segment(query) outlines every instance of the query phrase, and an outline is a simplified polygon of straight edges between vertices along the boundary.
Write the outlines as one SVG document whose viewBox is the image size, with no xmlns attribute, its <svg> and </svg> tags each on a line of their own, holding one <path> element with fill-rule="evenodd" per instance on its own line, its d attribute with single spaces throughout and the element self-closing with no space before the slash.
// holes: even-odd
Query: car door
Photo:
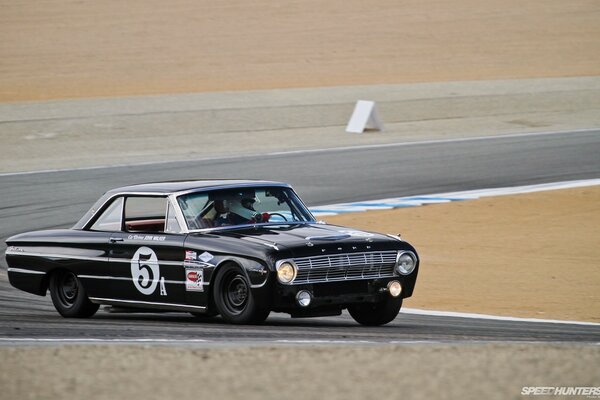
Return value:
<svg viewBox="0 0 600 400">
<path fill-rule="evenodd" d="M 114 298 L 133 304 L 146 305 L 185 304 L 184 288 L 184 254 L 183 245 L 185 237 L 175 225 L 166 223 L 173 220 L 168 217 L 173 207 L 165 196 L 125 196 L 122 230 L 112 234 L 110 238 L 109 262 L 113 277 L 112 290 Z"/>
</svg>

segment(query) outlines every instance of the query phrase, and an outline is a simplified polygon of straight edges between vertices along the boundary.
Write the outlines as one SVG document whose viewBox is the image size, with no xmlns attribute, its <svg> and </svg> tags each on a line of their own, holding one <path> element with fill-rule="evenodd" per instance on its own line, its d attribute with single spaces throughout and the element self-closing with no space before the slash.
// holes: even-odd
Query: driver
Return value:
<svg viewBox="0 0 600 400">
<path fill-rule="evenodd" d="M 249 223 L 255 221 L 257 214 L 256 210 L 254 209 L 254 205 L 257 201 L 253 194 L 247 193 L 243 193 L 239 196 L 237 196 L 230 200 L 228 200 L 229 212 L 229 221 L 235 225 Z"/>
<path fill-rule="evenodd" d="M 259 202 L 254 193 L 252 192 L 243 192 L 222 201 L 222 204 L 218 204 L 219 202 L 215 200 L 215 209 L 218 213 L 217 217 L 214 220 L 214 226 L 239 225 L 260 222 L 268 222 L 269 216 L 267 213 L 262 214 L 257 212 L 254 207 L 254 204 Z"/>
<path fill-rule="evenodd" d="M 269 222 L 270 213 L 258 213 L 254 207 L 255 203 L 261 203 L 256 197 L 254 191 L 245 191 L 233 194 L 227 193 L 218 193 L 204 211 L 201 212 L 198 218 L 202 228 L 210 228 L 215 227 Z"/>
</svg>

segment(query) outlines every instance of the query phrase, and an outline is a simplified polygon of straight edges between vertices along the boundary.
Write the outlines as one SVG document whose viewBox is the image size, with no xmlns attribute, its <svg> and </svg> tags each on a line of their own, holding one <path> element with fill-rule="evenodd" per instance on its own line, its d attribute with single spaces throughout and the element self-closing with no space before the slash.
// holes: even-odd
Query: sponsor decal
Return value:
<svg viewBox="0 0 600 400">
<path fill-rule="evenodd" d="M 147 235 L 143 235 L 131 234 L 133 235 L 128 235 L 127 239 L 132 240 L 152 241 L 156 241 L 160 242 L 165 241 L 166 237 L 167 236 Z"/>
<path fill-rule="evenodd" d="M 196 260 L 197 256 L 197 253 L 194 251 L 185 251 L 185 260 Z"/>
<path fill-rule="evenodd" d="M 198 259 L 204 262 L 207 262 L 213 259 L 214 257 L 211 253 L 207 252 L 204 252 L 198 256 Z"/>
<path fill-rule="evenodd" d="M 133 256 L 131 262 L 131 274 L 134 285 L 139 292 L 145 295 L 151 295 L 156 289 L 158 285 L 160 272 L 158 261 L 156 254 L 151 248 L 143 246 L 138 249 Z"/>
<path fill-rule="evenodd" d="M 203 269 L 195 267 L 191 268 L 186 266 L 185 270 L 186 280 L 186 291 L 203 291 Z"/>
</svg>

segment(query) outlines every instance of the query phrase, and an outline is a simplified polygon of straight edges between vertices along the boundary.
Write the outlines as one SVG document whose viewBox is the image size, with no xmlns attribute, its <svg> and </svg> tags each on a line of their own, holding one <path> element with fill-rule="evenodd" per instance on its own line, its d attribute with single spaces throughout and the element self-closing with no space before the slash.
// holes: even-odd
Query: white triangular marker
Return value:
<svg viewBox="0 0 600 400">
<path fill-rule="evenodd" d="M 359 100 L 356 104 L 354 111 L 346 128 L 346 132 L 355 133 L 363 133 L 366 128 L 375 129 L 380 131 L 384 130 L 383 123 L 379 117 L 374 101 Z"/>
</svg>

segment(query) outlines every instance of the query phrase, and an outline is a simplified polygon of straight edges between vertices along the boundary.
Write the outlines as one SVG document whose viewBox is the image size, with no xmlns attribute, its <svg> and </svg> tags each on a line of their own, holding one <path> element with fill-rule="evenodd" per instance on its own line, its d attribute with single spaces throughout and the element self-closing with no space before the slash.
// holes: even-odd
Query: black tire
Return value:
<svg viewBox="0 0 600 400">
<path fill-rule="evenodd" d="M 400 311 L 402 304 L 402 298 L 396 298 L 388 297 L 379 303 L 366 303 L 349 306 L 348 310 L 353 319 L 362 325 L 371 326 L 378 326 L 386 324 L 394 320 Z"/>
<path fill-rule="evenodd" d="M 267 318 L 270 312 L 268 305 L 266 302 L 255 295 L 250 287 L 250 284 L 246 276 L 238 266 L 233 264 L 228 264 L 221 267 L 217 272 L 214 283 L 213 295 L 216 308 L 225 321 L 235 324 L 260 324 Z"/>
<path fill-rule="evenodd" d="M 84 288 L 76 275 L 69 271 L 55 271 L 50 278 L 49 287 L 52 301 L 56 309 L 63 317 L 70 318 L 86 318 L 95 314 L 100 306 L 91 302 L 88 298 Z"/>
</svg>

